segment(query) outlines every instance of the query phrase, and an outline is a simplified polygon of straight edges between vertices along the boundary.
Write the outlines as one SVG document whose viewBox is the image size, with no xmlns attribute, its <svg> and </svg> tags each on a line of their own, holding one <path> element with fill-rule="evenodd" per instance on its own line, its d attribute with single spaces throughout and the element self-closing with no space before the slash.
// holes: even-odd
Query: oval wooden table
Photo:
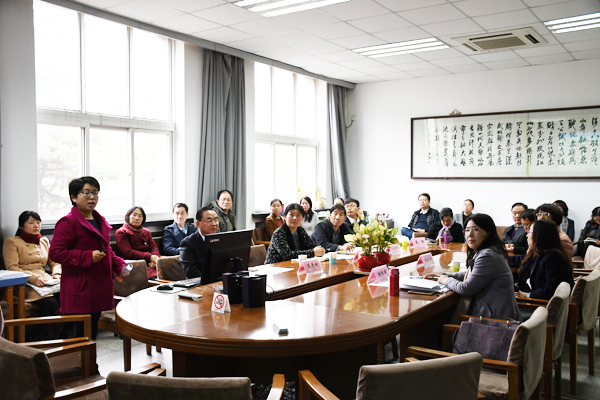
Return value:
<svg viewBox="0 0 600 400">
<path fill-rule="evenodd" d="M 286 373 L 286 380 L 296 380 L 298 369 L 311 369 L 341 397 L 353 397 L 360 365 L 377 363 L 377 344 L 435 315 L 443 308 L 453 307 L 452 295 L 444 295 L 446 301 L 440 302 L 401 296 L 399 301 L 397 314 L 390 315 L 382 312 L 361 312 L 357 308 L 361 304 L 368 308 L 369 298 L 341 289 L 345 285 L 361 285 L 359 280 L 332 284 L 331 291 L 345 293 L 346 301 L 356 301 L 356 308 L 348 308 L 339 303 L 327 302 L 319 303 L 301 302 L 296 299 L 268 301 L 263 308 L 246 309 L 241 304 L 231 305 L 231 313 L 222 314 L 211 312 L 211 302 L 214 294 L 213 285 L 201 286 L 189 291 L 204 295 L 200 301 L 181 299 L 175 295 L 146 290 L 135 293 L 120 302 L 116 309 L 116 320 L 119 331 L 127 336 L 145 343 L 173 349 L 173 376 L 249 376 L 253 382 L 269 382 L 274 373 Z M 315 281 L 333 279 L 338 275 L 324 262 L 324 273 Z M 288 271 L 288 285 L 311 288 L 315 287 L 291 278 Z M 279 335 L 273 329 L 273 324 L 288 327 L 288 335 Z M 284 285 L 284 278 L 274 274 L 269 281 L 275 285 Z M 338 265 L 340 275 L 349 273 L 344 265 Z M 404 300 L 411 304 L 400 305 Z M 327 286 L 318 290 L 330 290 Z"/>
</svg>

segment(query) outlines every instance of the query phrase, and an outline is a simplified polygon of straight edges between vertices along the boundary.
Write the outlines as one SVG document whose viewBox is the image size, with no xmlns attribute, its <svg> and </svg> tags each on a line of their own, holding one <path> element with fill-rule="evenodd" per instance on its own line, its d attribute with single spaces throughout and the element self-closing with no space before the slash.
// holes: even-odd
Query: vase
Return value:
<svg viewBox="0 0 600 400">
<path fill-rule="evenodd" d="M 391 257 L 390 253 L 386 252 L 375 252 L 373 253 L 376 258 L 377 266 L 386 265 L 388 265 L 391 259 Z"/>
<path fill-rule="evenodd" d="M 369 272 L 374 268 L 377 266 L 377 261 L 374 255 L 361 255 L 358 259 L 357 261 L 358 265 L 358 271 L 365 272 Z"/>
</svg>

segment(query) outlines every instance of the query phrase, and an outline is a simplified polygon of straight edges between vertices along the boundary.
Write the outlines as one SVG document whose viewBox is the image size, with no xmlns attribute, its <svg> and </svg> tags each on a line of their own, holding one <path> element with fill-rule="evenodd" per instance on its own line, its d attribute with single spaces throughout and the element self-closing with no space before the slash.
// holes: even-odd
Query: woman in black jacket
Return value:
<svg viewBox="0 0 600 400">
<path fill-rule="evenodd" d="M 518 272 L 517 288 L 519 296 L 550 300 L 559 284 L 564 281 L 569 283 L 573 288 L 574 282 L 570 261 L 563 249 L 555 224 L 546 220 L 537 220 L 532 225 L 528 234 L 529 249 L 526 255 L 510 257 L 510 262 L 516 267 L 520 265 Z"/>
<path fill-rule="evenodd" d="M 290 260 L 298 257 L 299 255 L 304 254 L 309 258 L 322 256 L 325 252 L 324 248 L 320 246 L 316 246 L 306 232 L 301 226 L 305 213 L 303 207 L 296 203 L 291 203 L 285 208 L 284 215 L 285 220 L 282 226 L 276 229 L 271 238 L 271 242 L 268 249 L 265 263 L 268 264 Z"/>
<path fill-rule="evenodd" d="M 590 246 L 600 247 L 600 207 L 596 207 L 592 212 L 592 217 L 586 224 L 580 236 L 577 247 L 577 254 L 585 258 L 585 255 L 588 248 Z"/>
</svg>

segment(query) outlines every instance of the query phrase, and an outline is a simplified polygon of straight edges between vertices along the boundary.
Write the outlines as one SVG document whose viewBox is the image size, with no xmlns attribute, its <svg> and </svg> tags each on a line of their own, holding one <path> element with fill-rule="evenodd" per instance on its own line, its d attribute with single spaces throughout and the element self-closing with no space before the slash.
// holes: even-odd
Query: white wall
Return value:
<svg viewBox="0 0 600 400">
<path fill-rule="evenodd" d="M 2 233 L 4 238 L 14 235 L 18 224 L 18 216 L 23 210 L 37 210 L 37 137 L 35 91 L 34 48 L 33 13 L 31 0 L 0 0 L 0 113 L 1 149 L 1 197 Z"/>
<path fill-rule="evenodd" d="M 352 195 L 361 201 L 361 207 L 371 212 L 385 212 L 391 214 L 397 225 L 406 226 L 413 211 L 418 208 L 417 198 L 420 193 L 427 192 L 432 196 L 432 206 L 438 210 L 449 205 L 457 213 L 462 209 L 463 199 L 470 198 L 475 202 L 475 211 L 490 214 L 498 225 L 511 225 L 510 205 L 520 200 L 533 209 L 543 203 L 564 200 L 570 208 L 569 217 L 575 221 L 576 237 L 590 215 L 593 208 L 600 205 L 600 185 L 598 180 L 533 180 L 411 180 L 410 175 L 411 118 L 445 115 L 458 108 L 463 114 L 600 105 L 600 59 L 541 66 L 414 79 L 379 83 L 359 84 L 354 91 L 349 92 L 349 115 L 355 115 L 355 122 L 349 130 L 347 144 Z"/>
</svg>

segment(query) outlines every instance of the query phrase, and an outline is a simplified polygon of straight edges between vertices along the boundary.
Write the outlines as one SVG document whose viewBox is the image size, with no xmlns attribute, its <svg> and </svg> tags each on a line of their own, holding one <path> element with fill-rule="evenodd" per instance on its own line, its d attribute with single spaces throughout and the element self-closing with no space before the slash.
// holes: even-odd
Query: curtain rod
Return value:
<svg viewBox="0 0 600 400">
<path fill-rule="evenodd" d="M 318 74 L 312 73 L 301 68 L 244 51 L 189 35 L 162 28 L 146 23 L 98 9 L 83 4 L 68 0 L 43 0 L 46 2 L 87 14 L 120 23 L 129 26 L 158 34 L 182 41 L 198 47 L 216 51 L 245 59 L 262 63 L 304 75 L 321 80 L 343 87 L 350 89 L 355 89 L 355 84 Z"/>
</svg>

